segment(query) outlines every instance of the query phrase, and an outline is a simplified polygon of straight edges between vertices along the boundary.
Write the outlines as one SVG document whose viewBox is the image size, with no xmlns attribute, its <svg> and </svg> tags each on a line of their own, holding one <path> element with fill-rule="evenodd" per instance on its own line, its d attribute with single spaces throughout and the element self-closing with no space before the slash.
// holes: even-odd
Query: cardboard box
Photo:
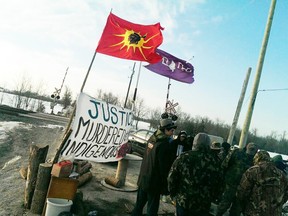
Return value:
<svg viewBox="0 0 288 216">
<path fill-rule="evenodd" d="M 73 167 L 73 163 L 69 160 L 64 160 L 66 161 L 62 161 L 54 164 L 52 169 L 51 174 L 56 177 L 63 178 L 69 177 L 70 173 L 71 174 Z"/>
</svg>

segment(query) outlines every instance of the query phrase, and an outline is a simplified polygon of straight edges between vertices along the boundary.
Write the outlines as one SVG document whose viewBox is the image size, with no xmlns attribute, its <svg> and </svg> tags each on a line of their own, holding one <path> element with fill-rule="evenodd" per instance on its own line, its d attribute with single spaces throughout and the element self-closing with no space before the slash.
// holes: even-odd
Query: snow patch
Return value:
<svg viewBox="0 0 288 216">
<path fill-rule="evenodd" d="M 18 122 L 14 121 L 16 122 L 10 121 L 6 121 L 8 122 L 0 122 L 0 141 L 5 139 L 7 135 L 6 136 L 6 131 L 9 131 L 16 127 L 18 127 L 21 123 L 22 122 Z"/>
<path fill-rule="evenodd" d="M 14 163 L 20 159 L 21 159 L 21 156 L 16 156 L 4 164 L 3 168 L 1 169 L 3 170 L 9 165 Z"/>
<path fill-rule="evenodd" d="M 28 128 L 32 126 L 30 124 L 26 124 L 22 122 L 12 121 L 2 121 L 4 122 L 0 122 L 0 141 L 4 140 L 7 136 L 7 132 L 11 130 L 16 127 L 24 127 Z"/>
</svg>

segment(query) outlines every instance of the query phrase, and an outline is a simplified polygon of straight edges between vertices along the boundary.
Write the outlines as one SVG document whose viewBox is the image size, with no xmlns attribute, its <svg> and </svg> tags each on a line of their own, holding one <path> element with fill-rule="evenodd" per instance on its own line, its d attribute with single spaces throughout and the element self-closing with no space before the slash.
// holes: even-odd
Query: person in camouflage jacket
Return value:
<svg viewBox="0 0 288 216">
<path fill-rule="evenodd" d="M 254 160 L 255 165 L 248 169 L 243 175 L 237 193 L 237 199 L 239 199 L 240 204 L 242 208 L 242 213 L 246 216 L 281 216 L 282 206 L 287 201 L 288 197 L 288 183 L 287 179 L 283 173 L 271 162 L 269 154 L 267 151 L 260 151 L 255 154 Z"/>
<path fill-rule="evenodd" d="M 172 136 L 177 126 L 174 123 L 171 119 L 162 119 L 160 122 L 160 127 L 149 139 L 144 153 L 137 184 L 138 184 L 138 189 L 136 203 L 132 213 L 133 216 L 138 216 L 142 215 L 143 209 L 147 202 L 147 216 L 156 216 L 158 211 L 160 199 L 160 195 L 168 195 L 167 177 L 172 164 L 171 149 L 170 145 L 172 141 Z"/>
<path fill-rule="evenodd" d="M 219 187 L 222 183 L 222 173 L 221 166 L 213 155 L 210 149 L 210 139 L 208 135 L 204 133 L 200 133 L 195 136 L 193 143 L 192 151 L 189 151 L 182 154 L 174 161 L 168 176 L 168 188 L 172 199 L 176 201 L 176 208 L 177 216 L 203 216 L 210 215 L 209 212 L 212 200 L 219 196 Z"/>
<path fill-rule="evenodd" d="M 245 148 L 241 149 L 236 148 L 228 153 L 228 154 L 222 163 L 222 167 L 224 172 L 225 180 L 225 186 L 224 191 L 221 198 L 220 197 L 220 202 L 217 208 L 217 216 L 221 216 L 230 208 L 229 212 L 231 216 L 240 216 L 240 208 L 239 204 L 235 198 L 238 185 L 239 185 L 241 178 L 243 174 L 249 167 L 253 166 L 253 158 L 258 150 L 257 146 L 253 143 L 249 143 Z"/>
</svg>

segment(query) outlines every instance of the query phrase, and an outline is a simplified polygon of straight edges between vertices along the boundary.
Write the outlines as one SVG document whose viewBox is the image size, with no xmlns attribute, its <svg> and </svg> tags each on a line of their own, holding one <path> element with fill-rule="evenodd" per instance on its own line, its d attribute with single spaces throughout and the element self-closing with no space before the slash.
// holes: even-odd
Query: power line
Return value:
<svg viewBox="0 0 288 216">
<path fill-rule="evenodd" d="M 258 92 L 261 91 L 283 91 L 288 90 L 288 88 L 283 88 L 279 89 L 266 89 L 258 90 Z"/>
</svg>

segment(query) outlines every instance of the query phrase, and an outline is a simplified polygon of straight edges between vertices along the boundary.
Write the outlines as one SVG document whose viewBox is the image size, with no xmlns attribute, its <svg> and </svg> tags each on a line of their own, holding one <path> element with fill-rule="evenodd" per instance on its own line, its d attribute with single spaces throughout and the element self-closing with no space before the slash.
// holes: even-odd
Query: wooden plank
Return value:
<svg viewBox="0 0 288 216">
<path fill-rule="evenodd" d="M 77 190 L 78 184 L 78 180 L 74 179 L 66 178 L 60 178 L 52 176 L 51 179 L 47 195 L 47 198 L 60 198 L 72 200 L 74 199 Z"/>
<path fill-rule="evenodd" d="M 51 177 L 50 183 L 47 194 L 46 199 L 47 201 L 47 198 L 61 198 L 66 199 L 73 200 L 76 194 L 78 185 L 78 180 L 74 179 L 66 178 L 60 178 L 52 176 Z M 42 212 L 42 216 L 44 216 L 46 212 L 46 207 L 47 203 L 45 201 L 45 205 L 44 208 Z"/>
</svg>

